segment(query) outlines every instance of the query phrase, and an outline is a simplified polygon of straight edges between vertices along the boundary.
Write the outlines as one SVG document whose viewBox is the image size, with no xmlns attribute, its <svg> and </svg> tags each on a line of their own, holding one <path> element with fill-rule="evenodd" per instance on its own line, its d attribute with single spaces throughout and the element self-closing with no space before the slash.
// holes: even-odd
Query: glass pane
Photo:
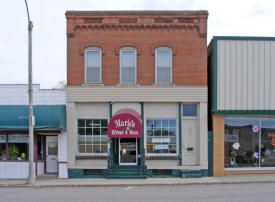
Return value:
<svg viewBox="0 0 275 202">
<path fill-rule="evenodd" d="M 167 50 L 158 50 L 157 53 L 157 67 L 170 67 L 171 65 L 171 52 Z"/>
<path fill-rule="evenodd" d="M 96 144 L 93 144 L 93 151 L 91 152 L 96 153 L 102 153 L 100 147 L 100 145 L 98 144 L 94 145 Z"/>
<path fill-rule="evenodd" d="M 183 116 L 197 116 L 197 104 L 183 104 Z"/>
<path fill-rule="evenodd" d="M 169 120 L 169 127 L 176 127 L 176 119 L 171 119 L 173 120 Z"/>
<path fill-rule="evenodd" d="M 104 136 L 106 135 L 107 137 L 107 128 L 101 128 L 101 135 L 105 135 Z"/>
<path fill-rule="evenodd" d="M 86 70 L 86 82 L 89 83 L 100 83 L 100 67 L 87 67 Z"/>
<path fill-rule="evenodd" d="M 107 127 L 107 119 L 103 119 L 102 121 L 101 119 L 101 127 Z"/>
<path fill-rule="evenodd" d="M 58 149 L 57 145 L 55 144 L 48 144 L 48 155 L 57 155 Z"/>
<path fill-rule="evenodd" d="M 78 147 L 78 152 L 81 153 L 85 153 L 85 145 L 83 144 L 79 144 Z"/>
<path fill-rule="evenodd" d="M 101 153 L 108 153 L 108 145 L 106 144 L 102 144 L 101 147 Z"/>
<path fill-rule="evenodd" d="M 121 67 L 134 67 L 136 66 L 135 61 L 135 53 L 137 53 L 133 50 L 124 50 L 120 52 L 120 57 Z"/>
<path fill-rule="evenodd" d="M 121 70 L 121 82 L 124 83 L 124 82 L 127 83 L 135 83 L 135 68 L 131 67 L 122 67 Z"/>
<path fill-rule="evenodd" d="M 85 127 L 85 120 L 81 119 L 78 119 L 78 126 L 81 127 Z"/>
<path fill-rule="evenodd" d="M 86 128 L 86 135 L 92 135 L 92 128 Z"/>
<path fill-rule="evenodd" d="M 225 135 L 224 140 L 225 138 L 224 151 L 224 161 L 225 167 L 259 167 L 259 119 L 251 117 L 225 117 Z"/>
<path fill-rule="evenodd" d="M 96 119 L 98 120 L 93 120 L 93 127 L 100 127 L 100 120 Z"/>
<path fill-rule="evenodd" d="M 154 120 L 154 128 L 156 128 L 160 129 L 161 127 L 161 120 Z"/>
<path fill-rule="evenodd" d="M 108 138 L 107 136 L 101 136 L 101 144 L 104 143 L 106 143 Z"/>
<path fill-rule="evenodd" d="M 26 143 L 9 143 L 8 146 L 8 154 L 9 160 L 28 160 L 28 144 Z"/>
<path fill-rule="evenodd" d="M 78 134 L 81 135 L 85 135 L 85 128 L 78 128 Z"/>
<path fill-rule="evenodd" d="M 149 129 L 153 129 L 154 124 L 152 119 L 147 119 L 146 123 L 146 127 Z"/>
<path fill-rule="evenodd" d="M 168 120 L 162 120 L 162 128 L 167 128 L 168 126 Z"/>
<path fill-rule="evenodd" d="M 274 167 L 275 165 L 275 119 L 273 118 L 262 118 L 261 121 L 261 127 L 262 125 L 261 132 L 261 166 L 264 167 Z"/>
<path fill-rule="evenodd" d="M 90 127 L 90 129 L 93 125 L 93 120 L 89 119 L 87 120 L 86 121 L 86 127 Z"/>
<path fill-rule="evenodd" d="M 100 136 L 93 136 L 93 143 L 96 144 L 100 144 Z"/>
<path fill-rule="evenodd" d="M 169 144 L 169 153 L 176 153 L 176 144 Z"/>
<path fill-rule="evenodd" d="M 170 71 L 170 67 L 157 67 L 157 83 L 168 83 L 172 82 L 170 80 L 171 76 Z"/>
<path fill-rule="evenodd" d="M 86 145 L 86 152 L 84 153 L 92 153 L 93 151 L 92 146 L 93 145 L 90 144 Z"/>
<path fill-rule="evenodd" d="M 147 130 L 147 136 L 153 136 L 153 131 L 151 130 Z"/>
<path fill-rule="evenodd" d="M 84 135 L 78 135 L 78 144 L 85 144 L 86 139 Z"/>
<path fill-rule="evenodd" d="M 100 128 L 93 128 L 93 133 L 94 137 L 95 135 L 98 136 L 100 135 Z"/>
<path fill-rule="evenodd" d="M 89 67 L 100 67 L 100 51 L 86 51 L 86 66 Z"/>
<path fill-rule="evenodd" d="M 93 136 L 86 136 L 85 138 L 86 144 L 92 144 L 93 142 Z"/>
<path fill-rule="evenodd" d="M 169 136 L 174 136 L 175 137 L 177 133 L 176 128 L 169 128 Z"/>
<path fill-rule="evenodd" d="M 0 160 L 7 160 L 6 157 L 6 144 L 4 143 L 0 143 Z"/>
</svg>

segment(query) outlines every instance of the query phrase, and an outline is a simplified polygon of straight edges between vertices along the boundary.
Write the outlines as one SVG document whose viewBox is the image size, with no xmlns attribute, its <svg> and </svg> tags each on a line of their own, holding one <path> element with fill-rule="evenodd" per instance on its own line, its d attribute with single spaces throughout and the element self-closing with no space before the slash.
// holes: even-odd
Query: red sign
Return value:
<svg viewBox="0 0 275 202">
<path fill-rule="evenodd" d="M 141 138 L 142 134 L 142 126 L 141 119 L 138 113 L 135 111 L 131 109 L 124 109 L 119 111 L 113 116 L 108 125 L 108 137 L 111 138 Z"/>
</svg>

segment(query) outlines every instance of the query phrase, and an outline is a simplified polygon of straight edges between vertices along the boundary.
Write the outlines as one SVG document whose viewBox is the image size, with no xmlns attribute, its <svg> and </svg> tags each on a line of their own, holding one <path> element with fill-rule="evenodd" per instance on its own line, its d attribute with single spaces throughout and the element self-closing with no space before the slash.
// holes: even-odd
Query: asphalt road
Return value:
<svg viewBox="0 0 275 202">
<path fill-rule="evenodd" d="M 61 201 L 68 202 L 83 202 L 87 201 L 91 202 L 161 202 L 181 202 L 185 201 L 200 202 L 215 202 L 232 201 L 237 202 L 241 201 L 250 202 L 256 201 L 265 202 L 271 202 L 275 201 L 275 183 L 267 183 L 265 184 L 243 184 L 209 185 L 158 186 L 119 187 L 64 187 L 42 188 L 8 188 L 0 187 L 0 202 L 31 202 L 35 201 L 48 202 L 57 202 Z"/>
</svg>

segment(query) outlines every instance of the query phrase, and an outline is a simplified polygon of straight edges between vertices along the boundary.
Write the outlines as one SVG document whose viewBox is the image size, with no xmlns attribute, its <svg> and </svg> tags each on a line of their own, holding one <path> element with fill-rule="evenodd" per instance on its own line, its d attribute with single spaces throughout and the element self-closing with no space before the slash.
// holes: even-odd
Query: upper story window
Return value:
<svg viewBox="0 0 275 202">
<path fill-rule="evenodd" d="M 168 83 L 172 83 L 172 49 L 167 47 L 160 47 L 155 50 L 155 83 L 160 83 L 160 84 L 164 83 L 164 84 Z"/>
<path fill-rule="evenodd" d="M 125 47 L 121 49 L 120 50 L 120 83 L 124 84 L 135 84 L 136 82 L 136 77 L 137 79 L 136 72 L 137 72 L 136 69 L 137 64 L 136 59 L 137 52 L 135 48 L 129 47 Z"/>
<path fill-rule="evenodd" d="M 101 83 L 101 49 L 96 47 L 90 47 L 85 49 L 85 83 Z"/>
</svg>

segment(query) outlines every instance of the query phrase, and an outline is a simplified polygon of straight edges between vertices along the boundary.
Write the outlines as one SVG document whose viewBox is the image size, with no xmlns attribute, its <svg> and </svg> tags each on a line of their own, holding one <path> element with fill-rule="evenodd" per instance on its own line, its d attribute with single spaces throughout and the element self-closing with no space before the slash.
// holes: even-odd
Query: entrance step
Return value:
<svg viewBox="0 0 275 202">
<path fill-rule="evenodd" d="M 106 178 L 109 179 L 146 179 L 147 177 L 147 169 L 144 165 L 142 172 L 140 169 L 140 166 L 123 166 L 113 165 L 111 169 L 111 174 L 110 174 L 107 169 L 106 174 Z"/>
</svg>

